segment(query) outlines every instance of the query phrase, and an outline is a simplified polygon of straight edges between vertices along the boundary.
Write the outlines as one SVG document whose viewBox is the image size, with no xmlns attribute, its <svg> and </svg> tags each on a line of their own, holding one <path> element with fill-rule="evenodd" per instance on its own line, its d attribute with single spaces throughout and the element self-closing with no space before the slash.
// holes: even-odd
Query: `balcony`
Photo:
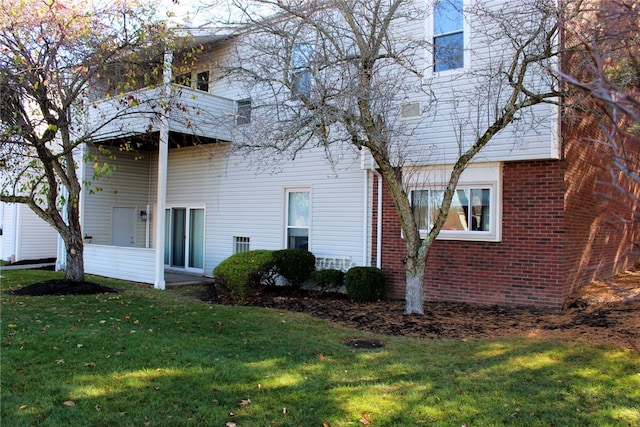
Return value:
<svg viewBox="0 0 640 427">
<path fill-rule="evenodd" d="M 95 141 L 103 141 L 159 132 L 163 115 L 167 118 L 170 132 L 215 140 L 230 141 L 232 127 L 235 123 L 235 101 L 177 84 L 171 84 L 169 96 L 163 96 L 163 87 L 146 88 L 97 101 L 91 104 L 89 108 L 86 132 L 93 136 Z"/>
</svg>

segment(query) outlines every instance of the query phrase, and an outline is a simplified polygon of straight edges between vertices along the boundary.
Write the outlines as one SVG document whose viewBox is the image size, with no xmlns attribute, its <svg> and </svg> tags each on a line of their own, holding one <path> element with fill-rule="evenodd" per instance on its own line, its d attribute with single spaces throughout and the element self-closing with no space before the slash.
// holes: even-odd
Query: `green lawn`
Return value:
<svg viewBox="0 0 640 427">
<path fill-rule="evenodd" d="M 333 326 L 324 320 L 278 310 L 208 305 L 192 297 L 197 288 L 161 291 L 119 281 L 90 277 L 94 281 L 124 290 L 120 293 L 85 296 L 17 297 L 8 292 L 11 288 L 58 276 L 58 272 L 34 271 L 1 271 L 1 426 L 226 426 L 337 426 L 463 426 L 640 426 L 640 358 L 634 352 L 575 343 L 531 340 L 430 340 L 380 336 Z M 358 336 L 385 340 L 386 347 L 374 350 L 354 350 L 341 342 Z"/>
</svg>

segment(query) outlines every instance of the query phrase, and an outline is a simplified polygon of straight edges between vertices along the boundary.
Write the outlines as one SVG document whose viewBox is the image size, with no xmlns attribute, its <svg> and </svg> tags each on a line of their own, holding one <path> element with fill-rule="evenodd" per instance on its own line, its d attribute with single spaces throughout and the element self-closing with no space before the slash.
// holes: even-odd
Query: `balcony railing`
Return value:
<svg viewBox="0 0 640 427">
<path fill-rule="evenodd" d="M 235 104 L 233 100 L 183 86 L 172 84 L 169 96 L 164 97 L 162 87 L 141 89 L 91 103 L 88 113 L 88 131 L 97 140 L 104 140 L 120 138 L 159 131 L 162 115 L 168 117 L 169 131 L 228 141 L 231 141 L 231 129 L 235 122 Z"/>
</svg>

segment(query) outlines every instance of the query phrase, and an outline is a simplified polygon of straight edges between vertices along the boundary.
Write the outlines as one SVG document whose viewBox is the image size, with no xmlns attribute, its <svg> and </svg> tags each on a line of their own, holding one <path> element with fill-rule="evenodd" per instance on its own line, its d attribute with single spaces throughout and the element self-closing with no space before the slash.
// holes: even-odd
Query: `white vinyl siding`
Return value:
<svg viewBox="0 0 640 427">
<path fill-rule="evenodd" d="M 56 258 L 57 251 L 58 234 L 55 229 L 39 217 L 27 206 L 23 204 L 15 204 L 1 203 L 0 210 L 0 224 L 2 228 L 2 236 L 0 236 L 0 259 L 17 261 L 47 258 Z"/>
<path fill-rule="evenodd" d="M 262 154 L 257 152 L 254 158 L 231 154 L 227 144 L 210 144 L 201 146 L 169 150 L 167 206 L 185 206 L 198 204 L 206 207 L 205 228 L 205 250 L 204 273 L 210 276 L 215 266 L 234 253 L 234 236 L 250 236 L 251 249 L 281 249 L 286 247 L 283 231 L 286 218 L 283 201 L 283 193 L 286 188 L 301 187 L 312 188 L 313 243 L 310 249 L 316 256 L 339 257 L 351 257 L 355 265 L 362 265 L 363 256 L 364 234 L 363 229 L 364 177 L 358 154 L 348 155 L 335 166 L 335 174 L 331 173 L 331 167 L 320 150 L 302 152 L 294 161 L 283 160 L 268 165 L 256 161 Z M 153 159 L 151 188 L 155 190 L 156 166 Z"/>
<path fill-rule="evenodd" d="M 147 211 L 147 205 L 155 203 L 155 188 L 150 188 L 149 176 L 151 157 L 148 153 L 143 153 L 121 152 L 116 149 L 112 149 L 116 155 L 115 160 L 108 160 L 101 156 L 99 161 L 111 164 L 114 170 L 111 175 L 102 177 L 98 180 L 83 188 L 84 215 L 83 220 L 83 234 L 92 237 L 91 244 L 111 245 L 111 229 L 113 208 L 133 208 L 136 213 L 134 223 L 134 247 L 144 247 L 146 242 L 146 233 L 147 221 L 140 217 L 139 211 Z M 86 166 L 88 174 L 92 174 L 92 167 L 90 163 Z M 96 186 L 101 187 L 100 191 L 95 190 Z M 87 179 L 91 180 L 91 175 Z"/>
<path fill-rule="evenodd" d="M 85 262 L 85 273 L 115 278 L 135 282 L 148 283 L 152 283 L 155 275 L 154 265 L 155 259 L 155 253 L 154 249 L 120 247 L 90 244 L 92 245 L 85 245 L 84 254 L 85 260 L 90 260 L 90 262 Z"/>
</svg>

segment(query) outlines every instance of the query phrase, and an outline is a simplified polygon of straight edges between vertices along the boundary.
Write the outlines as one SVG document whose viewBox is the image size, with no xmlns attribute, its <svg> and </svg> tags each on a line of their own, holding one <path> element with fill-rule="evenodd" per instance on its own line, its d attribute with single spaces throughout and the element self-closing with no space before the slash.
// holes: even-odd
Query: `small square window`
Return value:
<svg viewBox="0 0 640 427">
<path fill-rule="evenodd" d="M 205 71 L 197 74 L 196 87 L 199 90 L 207 92 L 209 91 L 209 71 Z"/>
<path fill-rule="evenodd" d="M 248 237 L 234 236 L 234 245 L 233 252 L 234 254 L 242 252 L 246 252 L 250 250 L 250 238 Z"/>
</svg>

